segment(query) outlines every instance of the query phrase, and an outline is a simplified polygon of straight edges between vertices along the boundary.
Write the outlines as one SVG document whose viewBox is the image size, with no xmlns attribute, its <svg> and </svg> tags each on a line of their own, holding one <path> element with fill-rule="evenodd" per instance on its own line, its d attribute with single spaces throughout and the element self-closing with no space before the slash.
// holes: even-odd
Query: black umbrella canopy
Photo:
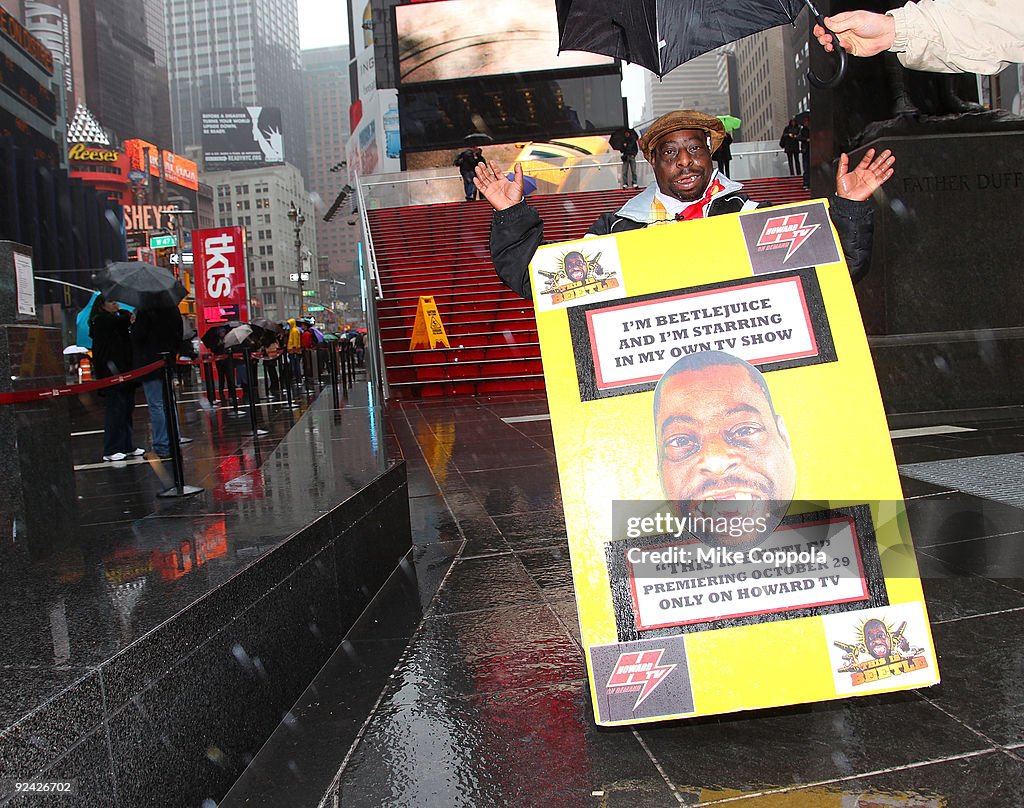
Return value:
<svg viewBox="0 0 1024 808">
<path fill-rule="evenodd" d="M 661 77 L 679 65 L 713 49 L 757 32 L 792 22 L 807 4 L 804 0 L 556 0 L 560 50 L 580 50 L 603 54 L 641 65 Z"/>
<path fill-rule="evenodd" d="M 282 330 L 281 324 L 264 318 L 257 318 L 250 321 L 250 325 L 276 334 Z"/>
<path fill-rule="evenodd" d="M 257 318 L 250 321 L 249 324 L 253 330 L 253 338 L 257 343 L 260 348 L 268 348 L 274 345 L 282 329 L 280 324 L 264 318 Z"/>
<path fill-rule="evenodd" d="M 625 142 L 626 130 L 625 128 L 619 128 L 612 133 L 609 138 L 609 144 L 612 149 L 619 150 L 622 148 Z"/>
<path fill-rule="evenodd" d="M 224 352 L 224 336 L 232 329 L 227 324 L 213 326 L 206 331 L 201 338 L 202 343 L 213 353 L 218 354 Z"/>
<path fill-rule="evenodd" d="M 126 303 L 139 309 L 174 308 L 186 297 L 187 291 L 168 269 L 143 262 L 114 262 L 94 275 L 92 279 L 94 283 L 107 299 Z"/>
</svg>

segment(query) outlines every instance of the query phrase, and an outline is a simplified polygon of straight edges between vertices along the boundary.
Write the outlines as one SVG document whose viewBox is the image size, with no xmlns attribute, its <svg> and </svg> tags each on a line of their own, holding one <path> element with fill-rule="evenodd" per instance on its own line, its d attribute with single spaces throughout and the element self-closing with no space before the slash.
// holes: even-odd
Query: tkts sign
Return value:
<svg viewBox="0 0 1024 808">
<path fill-rule="evenodd" d="M 243 231 L 242 227 L 223 227 L 193 230 L 194 268 L 194 285 L 198 331 L 201 336 L 212 326 L 235 320 L 248 321 L 245 252 Z"/>
</svg>

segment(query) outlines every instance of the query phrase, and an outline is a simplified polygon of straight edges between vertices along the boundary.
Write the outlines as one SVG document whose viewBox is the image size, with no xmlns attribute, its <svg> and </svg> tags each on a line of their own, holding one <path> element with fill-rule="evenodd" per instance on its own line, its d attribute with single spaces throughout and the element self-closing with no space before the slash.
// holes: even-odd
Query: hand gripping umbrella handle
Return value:
<svg viewBox="0 0 1024 808">
<path fill-rule="evenodd" d="M 837 59 L 837 66 L 832 76 L 826 79 L 819 78 L 811 69 L 807 74 L 808 79 L 812 85 L 818 88 L 834 88 L 843 80 L 847 67 L 847 53 L 840 43 L 838 36 L 826 26 L 823 16 L 811 0 L 803 0 L 817 24 L 821 26 L 832 38 L 833 52 Z"/>
</svg>

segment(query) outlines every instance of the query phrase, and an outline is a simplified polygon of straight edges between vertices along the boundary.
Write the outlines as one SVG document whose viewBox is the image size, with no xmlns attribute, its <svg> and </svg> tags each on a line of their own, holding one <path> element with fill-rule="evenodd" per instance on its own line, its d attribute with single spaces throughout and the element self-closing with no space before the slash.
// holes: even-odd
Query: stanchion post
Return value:
<svg viewBox="0 0 1024 808">
<path fill-rule="evenodd" d="M 201 358 L 201 372 L 204 382 L 208 401 L 211 406 L 215 403 L 215 385 L 212 361 L 208 361 L 204 358 Z"/>
<path fill-rule="evenodd" d="M 173 378 L 175 359 L 174 355 L 164 351 L 161 355 L 164 362 L 163 385 L 163 394 L 166 424 L 171 453 L 172 470 L 175 486 L 159 493 L 158 497 L 179 497 L 192 495 L 201 492 L 202 488 L 194 486 L 187 486 L 184 481 L 183 461 L 180 443 L 180 434 L 178 426 L 176 403 L 173 388 L 175 383 Z"/>
<path fill-rule="evenodd" d="M 228 387 L 233 409 L 233 414 L 238 416 L 238 405 L 236 383 L 237 385 L 234 357 L 230 352 L 227 356 L 227 363 Z"/>
<path fill-rule="evenodd" d="M 338 371 L 335 360 L 336 352 L 334 343 L 333 342 L 328 345 L 328 360 L 327 364 L 329 373 L 333 404 L 335 409 L 340 408 L 340 403 L 338 389 Z"/>
<path fill-rule="evenodd" d="M 344 389 L 346 393 L 354 382 L 354 349 L 350 341 L 345 347 L 344 353 L 342 358 L 345 368 L 345 377 L 346 381 Z"/>
<path fill-rule="evenodd" d="M 282 364 L 281 369 L 281 374 L 282 386 L 286 392 L 287 407 L 291 410 L 293 406 L 292 378 L 290 368 L 290 359 L 287 352 L 283 352 L 280 356 Z"/>
<path fill-rule="evenodd" d="M 256 397 L 255 389 L 259 383 L 254 377 L 254 371 L 252 357 L 250 348 L 244 346 L 243 351 L 243 360 L 246 373 L 247 385 L 246 385 L 248 404 L 248 411 L 252 435 L 256 436 L 258 433 L 256 414 Z"/>
</svg>

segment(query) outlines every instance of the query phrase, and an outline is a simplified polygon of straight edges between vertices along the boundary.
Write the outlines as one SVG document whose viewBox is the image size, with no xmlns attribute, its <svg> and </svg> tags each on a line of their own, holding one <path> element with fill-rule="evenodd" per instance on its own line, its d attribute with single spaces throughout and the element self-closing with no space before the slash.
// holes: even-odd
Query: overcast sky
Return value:
<svg viewBox="0 0 1024 808">
<path fill-rule="evenodd" d="M 297 0 L 300 32 L 300 48 L 309 49 L 347 44 L 348 40 L 347 8 L 348 4 L 347 0 Z"/>
</svg>

